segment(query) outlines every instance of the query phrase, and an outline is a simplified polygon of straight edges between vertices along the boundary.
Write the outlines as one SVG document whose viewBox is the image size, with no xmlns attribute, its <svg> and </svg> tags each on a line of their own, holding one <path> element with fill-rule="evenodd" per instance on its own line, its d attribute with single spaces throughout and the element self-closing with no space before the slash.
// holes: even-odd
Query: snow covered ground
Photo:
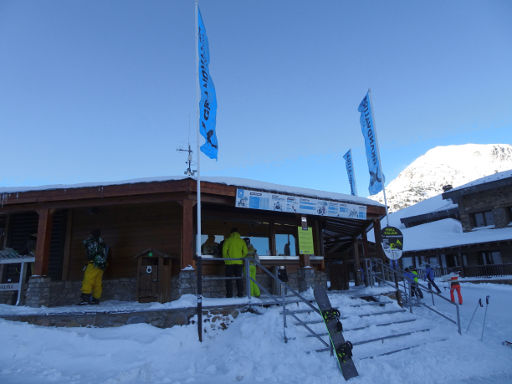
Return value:
<svg viewBox="0 0 512 384">
<path fill-rule="evenodd" d="M 310 352 L 323 346 L 314 338 L 306 338 L 304 330 L 290 325 L 286 332 L 291 339 L 287 344 L 283 342 L 282 316 L 279 308 L 266 308 L 260 314 L 246 313 L 233 320 L 225 331 L 216 323 L 207 324 L 203 344 L 197 341 L 197 327 L 193 325 L 161 329 L 145 324 L 128 325 L 116 328 L 57 328 L 36 326 L 23 323 L 0 320 L 0 384 L 90 383 L 206 383 L 210 384 L 231 383 L 293 383 L 326 384 L 343 382 L 335 361 L 327 352 Z M 486 383 L 512 383 L 512 348 L 501 345 L 503 340 L 512 338 L 512 286 L 495 284 L 474 284 L 466 283 L 462 285 L 464 303 L 461 307 L 463 336 L 458 335 L 454 325 L 423 308 L 415 308 L 415 314 L 425 315 L 418 321 L 432 329 L 427 333 L 418 333 L 411 339 L 394 339 L 395 346 L 408 345 L 412 339 L 424 343 L 421 347 L 371 359 L 362 359 L 362 355 L 387 346 L 388 342 L 358 348 L 355 360 L 360 376 L 349 381 L 355 383 L 448 383 L 453 384 Z M 478 310 L 469 333 L 464 333 L 479 298 L 485 299 L 486 294 L 490 296 L 484 342 L 480 342 L 485 307 Z M 329 295 L 333 304 L 349 315 L 355 308 L 346 306 L 349 301 L 347 295 L 334 293 Z M 379 337 L 381 331 L 375 326 L 349 335 L 353 339 Z M 35 309 L 0 306 L 0 313 L 30 313 Z M 455 313 L 452 305 L 436 300 L 436 307 L 453 317 Z M 170 305 L 175 306 L 195 305 L 195 297 L 188 296 Z M 119 303 L 104 303 L 99 308 L 109 310 L 121 308 Z M 358 320 L 348 319 L 343 323 L 346 329 L 358 324 Z M 218 304 L 219 300 L 206 300 L 204 304 Z M 125 303 L 124 309 L 139 305 L 135 303 Z M 77 306 L 58 309 L 68 312 Z M 147 308 L 162 304 L 144 304 Z M 431 300 L 427 295 L 425 302 L 431 305 Z M 444 296 L 450 292 L 443 288 Z M 36 311 L 51 311 L 43 308 Z"/>
</svg>

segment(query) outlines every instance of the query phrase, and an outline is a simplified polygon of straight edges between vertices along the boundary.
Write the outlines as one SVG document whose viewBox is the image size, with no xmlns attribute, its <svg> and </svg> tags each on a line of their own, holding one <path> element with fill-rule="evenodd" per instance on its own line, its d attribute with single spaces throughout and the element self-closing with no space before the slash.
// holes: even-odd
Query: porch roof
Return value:
<svg viewBox="0 0 512 384">
<path fill-rule="evenodd" d="M 62 184 L 32 187 L 12 187 L 0 188 L 0 212 L 10 206 L 18 206 L 24 204 L 49 206 L 53 203 L 60 203 L 67 202 L 67 204 L 59 204 L 59 206 L 73 206 L 72 201 L 85 200 L 92 200 L 151 196 L 156 197 L 171 193 L 187 193 L 191 199 L 196 198 L 192 195 L 196 190 L 196 180 L 188 177 L 171 176 L 167 177 L 148 178 L 109 182 L 83 183 L 66 185 Z M 201 181 L 201 193 L 232 198 L 236 197 L 236 188 L 245 188 L 278 193 L 286 193 L 291 195 L 330 200 L 338 202 L 357 204 L 367 206 L 369 216 L 378 217 L 382 216 L 385 212 L 384 206 L 376 201 L 366 198 L 339 193 L 298 187 L 288 186 L 241 178 L 217 177 L 203 177 Z"/>
</svg>

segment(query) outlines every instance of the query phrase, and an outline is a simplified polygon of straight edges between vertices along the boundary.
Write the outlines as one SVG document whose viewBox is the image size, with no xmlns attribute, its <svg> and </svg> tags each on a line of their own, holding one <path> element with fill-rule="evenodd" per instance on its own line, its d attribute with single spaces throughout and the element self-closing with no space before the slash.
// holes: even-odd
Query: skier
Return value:
<svg viewBox="0 0 512 384">
<path fill-rule="evenodd" d="M 450 281 L 451 285 L 450 290 L 451 301 L 455 304 L 454 293 L 455 289 L 457 292 L 458 300 L 460 305 L 464 304 L 463 303 L 463 299 L 462 298 L 460 284 L 458 278 L 459 280 L 459 272 L 455 272 L 451 274 L 450 275 Z"/>
<path fill-rule="evenodd" d="M 431 290 L 432 290 L 432 285 L 436 290 L 439 295 L 441 292 L 441 291 L 434 281 L 434 272 L 430 265 L 431 264 L 426 264 L 425 272 L 425 276 L 424 280 L 427 281 L 428 281 L 428 289 Z"/>
<path fill-rule="evenodd" d="M 238 297 L 243 297 L 243 283 L 241 279 L 243 260 L 231 260 L 234 259 L 242 259 L 246 257 L 248 250 L 245 241 L 241 239 L 238 229 L 234 228 L 231 231 L 230 236 L 224 241 L 222 249 L 222 256 L 225 260 L 225 273 L 226 277 L 240 277 L 236 280 L 237 292 Z M 233 297 L 233 287 L 231 279 L 226 279 L 226 297 Z"/>
<path fill-rule="evenodd" d="M 258 297 L 260 296 L 260 290 L 257 284 L 252 281 L 253 280 L 256 280 L 256 266 L 251 263 L 250 262 L 249 270 L 249 274 L 251 279 L 252 279 L 250 282 L 250 286 L 251 296 Z M 253 259 L 258 262 L 259 262 L 259 257 L 256 250 L 252 244 L 250 243 L 250 239 L 247 237 L 243 239 L 246 243 L 248 250 L 247 257 L 255 258 Z"/>
<path fill-rule="evenodd" d="M 99 229 L 94 229 L 91 233 L 89 237 L 83 241 L 83 243 L 86 249 L 86 253 L 89 261 L 85 269 L 81 290 L 81 305 L 92 304 L 98 304 L 102 294 L 102 279 L 104 271 L 107 265 L 108 248 L 101 237 L 101 233 Z"/>
</svg>

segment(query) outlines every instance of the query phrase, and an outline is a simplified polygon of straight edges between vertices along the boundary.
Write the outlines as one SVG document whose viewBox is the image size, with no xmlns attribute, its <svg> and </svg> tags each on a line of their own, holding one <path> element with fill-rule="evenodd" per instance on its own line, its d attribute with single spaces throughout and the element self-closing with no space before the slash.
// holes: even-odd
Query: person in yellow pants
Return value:
<svg viewBox="0 0 512 384">
<path fill-rule="evenodd" d="M 81 290 L 81 300 L 80 305 L 93 304 L 98 304 L 102 294 L 102 277 L 107 264 L 108 248 L 102 238 L 100 230 L 96 229 L 90 235 L 83 243 L 86 249 L 86 253 L 89 261 L 84 273 Z"/>
<path fill-rule="evenodd" d="M 249 274 L 251 279 L 250 286 L 251 296 L 258 297 L 260 296 L 260 290 L 258 286 L 254 281 L 256 280 L 256 266 L 251 263 L 249 267 Z M 247 245 L 248 250 L 247 257 L 249 257 L 253 258 L 257 261 L 259 262 L 259 258 L 257 254 L 256 250 L 252 244 L 250 243 L 250 239 L 248 238 L 244 238 L 245 241 Z"/>
</svg>

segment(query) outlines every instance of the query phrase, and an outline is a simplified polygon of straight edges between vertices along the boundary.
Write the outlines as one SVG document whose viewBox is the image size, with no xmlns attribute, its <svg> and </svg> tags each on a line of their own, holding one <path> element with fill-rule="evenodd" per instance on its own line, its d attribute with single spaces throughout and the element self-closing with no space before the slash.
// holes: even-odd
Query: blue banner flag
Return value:
<svg viewBox="0 0 512 384">
<path fill-rule="evenodd" d="M 349 181 L 351 189 L 351 194 L 355 196 L 357 195 L 354 173 L 351 150 L 350 148 L 345 154 L 343 157 L 345 160 L 346 164 L 346 168 Z"/>
<path fill-rule="evenodd" d="M 212 159 L 217 159 L 218 145 L 215 128 L 216 126 L 216 119 L 217 105 L 216 94 L 213 82 L 209 72 L 209 64 L 210 60 L 209 53 L 208 40 L 200 11 L 198 10 L 198 42 L 199 66 L 198 70 L 201 95 L 199 106 L 199 126 L 200 134 L 207 140 L 199 149 L 207 156 Z"/>
<path fill-rule="evenodd" d="M 373 195 L 383 190 L 384 184 L 384 176 L 382 172 L 375 128 L 373 117 L 371 111 L 371 109 L 369 93 L 367 93 L 358 107 L 358 111 L 361 113 L 360 118 L 361 128 L 365 141 L 367 161 L 370 175 L 369 193 Z"/>
</svg>

